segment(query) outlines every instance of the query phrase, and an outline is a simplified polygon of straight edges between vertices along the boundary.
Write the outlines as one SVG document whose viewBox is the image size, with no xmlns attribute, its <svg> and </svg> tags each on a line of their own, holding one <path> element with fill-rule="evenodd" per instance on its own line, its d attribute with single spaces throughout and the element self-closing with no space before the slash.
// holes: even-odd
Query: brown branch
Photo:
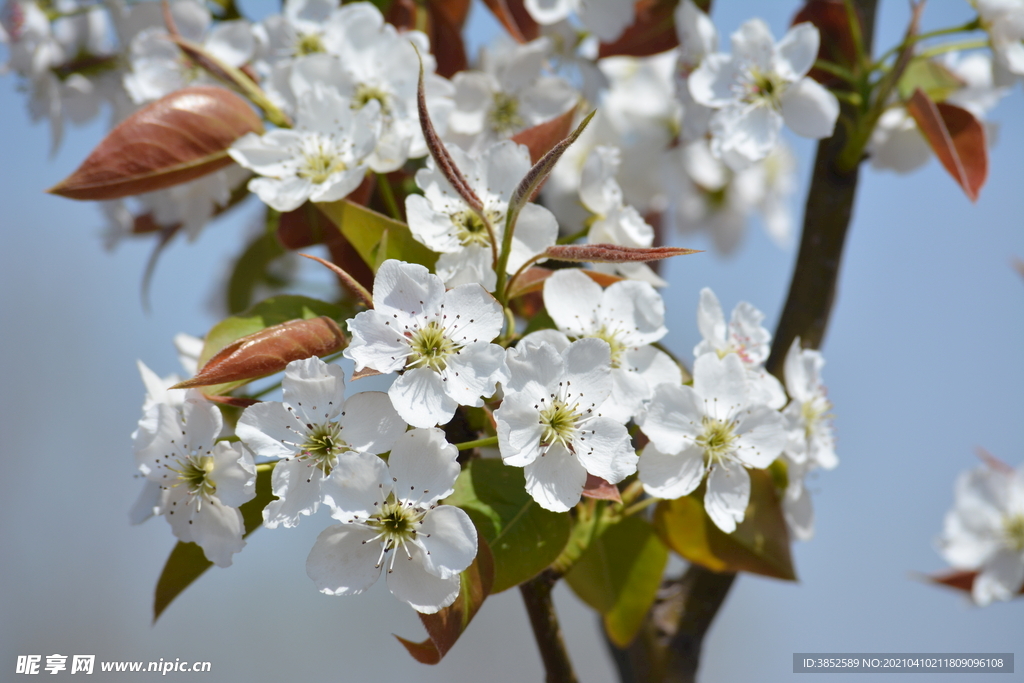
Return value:
<svg viewBox="0 0 1024 683">
<path fill-rule="evenodd" d="M 553 573 L 546 572 L 519 586 L 545 669 L 547 683 L 578 683 L 563 640 L 560 626 L 554 608 L 551 593 L 557 579 Z"/>
</svg>

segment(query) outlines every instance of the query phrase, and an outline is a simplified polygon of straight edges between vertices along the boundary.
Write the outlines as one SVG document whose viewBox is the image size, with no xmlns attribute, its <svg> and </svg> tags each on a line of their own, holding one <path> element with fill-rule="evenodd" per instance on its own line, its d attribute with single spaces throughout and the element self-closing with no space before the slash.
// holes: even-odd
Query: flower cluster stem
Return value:
<svg viewBox="0 0 1024 683">
<path fill-rule="evenodd" d="M 541 656 L 545 670 L 545 683 L 578 683 L 567 652 L 551 596 L 556 580 L 555 575 L 545 572 L 531 580 L 519 586 Z"/>
</svg>

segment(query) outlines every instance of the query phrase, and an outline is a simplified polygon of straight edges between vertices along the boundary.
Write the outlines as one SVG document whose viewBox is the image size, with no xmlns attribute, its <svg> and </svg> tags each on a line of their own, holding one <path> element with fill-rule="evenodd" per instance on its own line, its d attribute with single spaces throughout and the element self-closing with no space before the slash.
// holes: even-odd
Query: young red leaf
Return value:
<svg viewBox="0 0 1024 683">
<path fill-rule="evenodd" d="M 622 504 L 620 492 L 616 486 L 601 478 L 588 473 L 587 479 L 582 494 L 584 497 L 604 500 L 609 500 Z"/>
<path fill-rule="evenodd" d="M 918 87 L 908 101 L 906 107 L 931 147 L 945 168 L 961 187 L 971 201 L 976 201 L 980 190 L 986 180 L 988 168 L 986 135 L 982 124 L 975 116 L 965 109 L 946 103 L 935 103 Z"/>
<path fill-rule="evenodd" d="M 930 575 L 925 575 L 923 578 L 930 582 L 963 591 L 968 593 L 972 592 L 974 583 L 980 572 L 971 570 L 953 570 L 942 574 Z M 1024 585 L 1018 592 L 1018 595 L 1024 595 Z"/>
<path fill-rule="evenodd" d="M 520 43 L 528 42 L 538 37 L 540 33 L 539 25 L 533 19 L 525 8 L 523 0 L 484 0 L 484 3 L 501 23 L 514 40 Z"/>
<path fill-rule="evenodd" d="M 244 99 L 223 88 L 199 85 L 176 91 L 134 113 L 110 132 L 73 174 L 47 191 L 74 200 L 103 200 L 120 198 L 167 188 L 211 173 L 233 163 L 226 151 L 236 139 L 250 132 L 260 133 L 263 129 L 261 119 Z"/>
<path fill-rule="evenodd" d="M 281 371 L 292 361 L 334 353 L 345 345 L 345 336 L 335 321 L 325 316 L 315 318 L 290 321 L 272 326 L 238 339 L 224 347 L 202 366 L 196 376 L 177 384 L 172 388 L 187 388 L 256 379 Z"/>
<path fill-rule="evenodd" d="M 583 244 L 581 245 L 556 245 L 548 248 L 544 255 L 548 258 L 561 261 L 576 262 L 623 263 L 630 262 L 645 262 L 661 260 L 675 256 L 701 253 L 701 250 L 670 247 L 637 248 L 611 244 Z"/>
<path fill-rule="evenodd" d="M 572 128 L 572 122 L 577 108 L 572 108 L 561 115 L 530 128 L 524 130 L 512 136 L 511 141 L 527 146 L 530 152 L 531 164 L 535 164 L 559 142 L 568 136 Z"/>
<path fill-rule="evenodd" d="M 517 277 L 511 284 L 508 298 L 513 299 L 528 294 L 541 291 L 545 280 L 551 276 L 555 271 L 540 267 L 531 267 Z M 602 287 L 607 287 L 614 283 L 625 279 L 618 276 L 601 272 L 588 270 L 581 271 Z"/>
<path fill-rule="evenodd" d="M 425 664 L 437 664 L 452 647 L 466 629 L 485 599 L 490 593 L 494 575 L 494 566 L 492 554 L 485 540 L 478 536 L 478 550 L 476 558 L 471 566 L 460 575 L 461 584 L 460 593 L 452 605 L 434 614 L 419 614 L 420 618 L 428 633 L 428 639 L 419 643 L 395 636 L 418 662 Z"/>
<path fill-rule="evenodd" d="M 626 29 L 618 39 L 611 43 L 601 43 L 598 54 L 601 58 L 620 55 L 642 57 L 654 55 L 674 48 L 680 44 L 675 26 L 674 13 L 680 0 L 641 0 L 635 4 L 636 21 Z M 706 3 L 697 2 L 701 5 Z"/>
</svg>

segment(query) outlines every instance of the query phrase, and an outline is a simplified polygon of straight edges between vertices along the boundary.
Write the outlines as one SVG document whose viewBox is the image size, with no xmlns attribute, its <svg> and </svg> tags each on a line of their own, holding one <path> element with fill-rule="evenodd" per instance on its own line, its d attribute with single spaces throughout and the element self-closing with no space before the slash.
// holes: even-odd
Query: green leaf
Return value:
<svg viewBox="0 0 1024 683">
<path fill-rule="evenodd" d="M 540 507 L 525 490 L 525 480 L 522 468 L 505 466 L 502 461 L 494 459 L 478 459 L 471 462 L 457 480 L 454 493 L 445 500 L 445 504 L 455 505 L 465 510 L 475 524 L 479 533 L 489 544 L 494 558 L 495 572 L 492 593 L 504 591 L 536 576 L 556 559 L 568 541 L 571 523 L 568 514 L 551 512 Z"/>
<path fill-rule="evenodd" d="M 426 664 L 437 664 L 452 647 L 466 629 L 486 598 L 491 592 L 494 575 L 494 560 L 486 542 L 479 539 L 477 555 L 472 565 L 460 574 L 460 591 L 455 603 L 433 614 L 419 614 L 420 618 L 428 633 L 428 639 L 419 643 L 395 636 L 418 662 Z"/>
<path fill-rule="evenodd" d="M 282 295 L 269 298 L 257 304 L 240 314 L 226 318 L 211 329 L 206 337 L 203 350 L 199 359 L 200 369 L 218 352 L 239 338 L 255 333 L 272 326 L 296 319 L 309 319 L 321 316 L 326 316 L 336 320 L 342 318 L 343 310 L 336 305 L 307 297 L 294 295 Z M 209 395 L 223 395 L 246 382 L 241 381 L 207 387 L 202 390 Z"/>
<path fill-rule="evenodd" d="M 627 647 L 635 637 L 655 599 L 668 558 L 668 551 L 650 524 L 640 517 L 630 516 L 607 528 L 588 548 L 565 576 L 567 583 L 582 600 L 603 615 L 604 626 L 611 641 L 621 648 Z"/>
<path fill-rule="evenodd" d="M 327 203 L 319 203 L 315 205 L 335 224 L 364 260 L 375 271 L 386 259 L 395 259 L 420 264 L 432 269 L 439 256 L 422 244 L 416 241 L 407 225 L 365 207 L 343 199 L 335 202 Z"/>
<path fill-rule="evenodd" d="M 279 287 L 285 283 L 269 272 L 269 266 L 286 252 L 273 232 L 265 232 L 253 239 L 236 261 L 229 277 L 226 294 L 226 301 L 228 312 L 234 314 L 242 312 L 252 304 L 253 294 L 258 284 L 265 283 Z"/>
<path fill-rule="evenodd" d="M 202 549 L 194 543 L 186 543 L 178 542 L 167 561 L 157 583 L 154 600 L 154 623 L 174 599 L 209 568 L 214 565 L 206 558 Z M 262 512 L 265 506 L 275 499 L 271 491 L 271 479 L 273 464 L 257 465 L 256 494 L 254 498 L 240 507 L 244 523 L 246 537 L 263 524 Z"/>
<path fill-rule="evenodd" d="M 899 94 L 903 100 L 909 99 L 918 88 L 925 92 L 932 101 L 941 102 L 954 92 L 962 88 L 966 85 L 962 79 L 940 63 L 932 59 L 918 57 L 911 61 L 902 75 L 898 85 Z"/>
<path fill-rule="evenodd" d="M 751 480 L 751 497 L 744 519 L 730 535 L 720 530 L 705 512 L 703 501 L 705 489 L 703 485 L 689 495 L 675 500 L 663 501 L 656 506 L 654 520 L 655 528 L 666 545 L 689 561 L 717 572 L 733 572 L 744 571 L 787 580 L 796 580 L 790 549 L 788 531 L 771 473 L 765 470 L 748 470 Z"/>
</svg>

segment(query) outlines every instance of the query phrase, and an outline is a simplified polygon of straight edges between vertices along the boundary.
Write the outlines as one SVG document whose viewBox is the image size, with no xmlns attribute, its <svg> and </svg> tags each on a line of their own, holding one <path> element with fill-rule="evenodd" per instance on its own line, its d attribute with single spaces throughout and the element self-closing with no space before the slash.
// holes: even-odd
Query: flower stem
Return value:
<svg viewBox="0 0 1024 683">
<path fill-rule="evenodd" d="M 545 683 L 578 683 L 562 637 L 561 630 L 551 597 L 551 593 L 556 580 L 553 575 L 544 572 L 535 578 L 519 586 L 520 590 L 530 621 L 546 672 Z"/>
<path fill-rule="evenodd" d="M 497 446 L 498 442 L 498 438 L 495 436 L 455 444 L 459 451 L 467 450 L 476 448 Z"/>
<path fill-rule="evenodd" d="M 376 173 L 377 185 L 381 198 L 392 218 L 398 221 L 403 221 L 392 187 L 386 175 L 380 172 Z"/>
</svg>

